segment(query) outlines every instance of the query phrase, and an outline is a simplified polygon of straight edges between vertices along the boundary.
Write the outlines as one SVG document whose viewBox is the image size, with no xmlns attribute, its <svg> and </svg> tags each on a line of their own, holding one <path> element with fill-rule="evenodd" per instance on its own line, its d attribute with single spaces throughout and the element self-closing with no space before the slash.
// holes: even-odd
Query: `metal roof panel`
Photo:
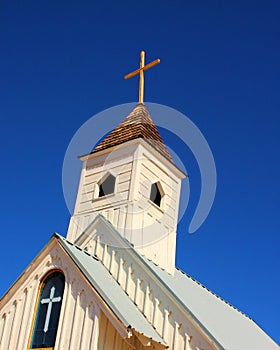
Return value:
<svg viewBox="0 0 280 350">
<path fill-rule="evenodd" d="M 227 350 L 254 350 L 258 349 L 275 350 L 279 350 L 279 346 L 251 319 L 239 310 L 228 303 L 194 279 L 189 276 L 178 269 L 175 271 L 174 275 L 169 274 L 156 265 L 152 262 L 145 259 L 149 266 L 160 279 L 172 292 L 181 302 L 187 310 L 191 312 L 215 339 Z"/>
<path fill-rule="evenodd" d="M 55 236 L 64 249 L 76 264 L 94 288 L 121 322 L 128 328 L 131 328 L 151 339 L 161 344 L 165 345 L 164 341 L 135 305 L 108 271 L 98 259 L 88 254 L 87 253 L 68 241 L 57 233 Z"/>
</svg>

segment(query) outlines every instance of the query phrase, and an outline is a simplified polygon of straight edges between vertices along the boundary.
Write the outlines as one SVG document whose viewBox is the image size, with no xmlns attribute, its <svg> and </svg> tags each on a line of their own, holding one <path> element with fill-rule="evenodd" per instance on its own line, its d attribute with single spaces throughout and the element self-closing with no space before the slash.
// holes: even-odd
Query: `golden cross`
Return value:
<svg viewBox="0 0 280 350">
<path fill-rule="evenodd" d="M 145 53 L 146 52 L 142 51 L 140 53 L 140 68 L 124 76 L 124 79 L 128 79 L 135 76 L 139 74 L 139 103 L 143 103 L 144 97 L 144 71 L 160 63 L 160 59 L 157 59 L 150 63 L 146 65 L 145 64 Z"/>
</svg>

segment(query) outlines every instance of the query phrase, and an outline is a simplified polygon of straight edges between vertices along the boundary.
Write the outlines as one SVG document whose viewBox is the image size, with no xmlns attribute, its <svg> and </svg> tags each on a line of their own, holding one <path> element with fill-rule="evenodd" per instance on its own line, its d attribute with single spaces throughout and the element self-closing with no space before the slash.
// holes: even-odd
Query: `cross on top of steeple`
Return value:
<svg viewBox="0 0 280 350">
<path fill-rule="evenodd" d="M 142 51 L 140 53 L 140 68 L 124 76 L 124 79 L 128 79 L 135 76 L 139 74 L 139 103 L 143 103 L 144 99 L 144 71 L 147 70 L 160 63 L 160 59 L 157 59 L 146 65 L 145 64 L 145 53 L 146 52 Z"/>
</svg>

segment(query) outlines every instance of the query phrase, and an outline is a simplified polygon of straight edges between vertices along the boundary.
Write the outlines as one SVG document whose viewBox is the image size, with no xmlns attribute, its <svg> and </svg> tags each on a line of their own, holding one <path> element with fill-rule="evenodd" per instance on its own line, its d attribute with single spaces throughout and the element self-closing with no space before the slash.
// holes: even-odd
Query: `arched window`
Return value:
<svg viewBox="0 0 280 350">
<path fill-rule="evenodd" d="M 60 312 L 61 308 L 64 288 L 65 280 L 64 275 L 60 272 L 56 271 L 46 277 L 41 286 L 38 300 L 36 308 L 36 316 L 33 328 L 30 346 L 30 349 L 53 349 L 55 344 Z"/>
</svg>

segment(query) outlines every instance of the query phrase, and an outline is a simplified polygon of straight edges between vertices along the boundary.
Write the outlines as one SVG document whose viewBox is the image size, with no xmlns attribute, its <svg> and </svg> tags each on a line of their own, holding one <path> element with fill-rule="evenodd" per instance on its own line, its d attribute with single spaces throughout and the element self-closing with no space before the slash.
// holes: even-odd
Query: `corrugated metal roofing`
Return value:
<svg viewBox="0 0 280 350">
<path fill-rule="evenodd" d="M 164 341 L 143 315 L 127 295 L 116 281 L 99 260 L 82 250 L 59 235 L 55 234 L 58 241 L 82 272 L 100 296 L 101 296 L 108 306 L 118 318 L 125 326 L 136 330 L 138 333 L 143 334 L 147 337 L 157 342 L 165 345 Z"/>
<path fill-rule="evenodd" d="M 100 214 L 94 220 L 101 219 L 122 241 L 124 246 L 130 248 L 132 254 L 143 264 L 143 268 L 148 268 L 156 277 L 159 284 L 162 284 L 162 289 L 170 293 L 185 310 L 193 318 L 221 349 L 230 350 L 279 350 L 280 348 L 254 321 L 201 284 L 190 276 L 178 269 L 176 269 L 173 275 L 168 273 L 152 262 L 139 254 L 120 234 L 109 221 Z"/>
<path fill-rule="evenodd" d="M 153 271 L 168 288 L 172 290 L 177 299 L 189 310 L 218 342 L 227 350 L 279 350 L 279 346 L 250 318 L 229 304 L 188 275 L 177 269 L 172 276 L 152 262 L 145 259 L 149 266 Z"/>
</svg>

